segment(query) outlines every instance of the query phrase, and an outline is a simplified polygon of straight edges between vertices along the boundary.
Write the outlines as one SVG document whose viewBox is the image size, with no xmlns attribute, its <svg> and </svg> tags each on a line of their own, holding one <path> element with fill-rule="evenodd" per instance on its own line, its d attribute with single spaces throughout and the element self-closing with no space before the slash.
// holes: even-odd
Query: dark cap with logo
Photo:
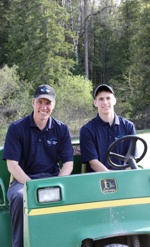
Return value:
<svg viewBox="0 0 150 247">
<path fill-rule="evenodd" d="M 94 99 L 96 97 L 99 92 L 104 91 L 108 91 L 112 93 L 113 95 L 114 93 L 113 88 L 110 86 L 106 84 L 102 84 L 100 85 L 95 89 L 94 94 Z"/>
<path fill-rule="evenodd" d="M 51 101 L 55 101 L 56 97 L 55 91 L 54 90 L 51 86 L 47 85 L 41 85 L 39 86 L 38 86 L 34 94 L 34 98 L 43 98 L 47 99 Z"/>
</svg>

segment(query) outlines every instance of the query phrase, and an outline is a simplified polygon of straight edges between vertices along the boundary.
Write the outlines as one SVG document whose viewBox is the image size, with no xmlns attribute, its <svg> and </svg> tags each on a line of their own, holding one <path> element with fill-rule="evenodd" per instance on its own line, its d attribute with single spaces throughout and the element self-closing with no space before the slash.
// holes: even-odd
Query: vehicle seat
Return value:
<svg viewBox="0 0 150 247">
<path fill-rule="evenodd" d="M 3 149 L 0 149 L 0 175 L 1 181 L 0 196 L 0 202 L 3 202 L 4 200 L 3 196 L 2 187 L 4 184 L 4 188 L 6 194 L 9 186 L 10 180 L 10 174 L 7 168 L 7 166 L 6 161 L 2 160 L 2 155 Z M 2 184 L 3 182 L 3 185 Z"/>
</svg>

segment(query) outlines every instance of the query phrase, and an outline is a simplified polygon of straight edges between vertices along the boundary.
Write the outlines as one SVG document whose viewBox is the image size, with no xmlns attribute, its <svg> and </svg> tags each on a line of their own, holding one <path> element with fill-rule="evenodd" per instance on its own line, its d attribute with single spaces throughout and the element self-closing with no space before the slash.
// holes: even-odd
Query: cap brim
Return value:
<svg viewBox="0 0 150 247">
<path fill-rule="evenodd" d="M 55 101 L 55 98 L 51 96 L 46 94 L 41 94 L 43 95 L 38 95 L 33 97 L 37 99 L 38 98 L 44 98 L 49 100 L 50 101 Z"/>
</svg>

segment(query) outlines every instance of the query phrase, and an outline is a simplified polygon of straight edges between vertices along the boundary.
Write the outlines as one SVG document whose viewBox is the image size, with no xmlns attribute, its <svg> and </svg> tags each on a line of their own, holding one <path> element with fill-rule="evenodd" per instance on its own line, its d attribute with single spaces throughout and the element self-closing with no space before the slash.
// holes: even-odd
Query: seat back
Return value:
<svg viewBox="0 0 150 247">
<path fill-rule="evenodd" d="M 7 168 L 6 162 L 3 160 L 2 161 L 2 156 L 3 148 L 1 148 L 0 151 L 0 177 L 3 182 L 6 194 L 9 186 L 10 178 L 10 174 Z M 0 191 L 0 202 L 3 201 L 3 197 L 2 188 Z"/>
<path fill-rule="evenodd" d="M 74 160 L 74 166 L 72 174 L 78 174 L 82 173 L 82 165 L 81 158 L 80 145 L 78 139 L 75 143 L 75 141 L 72 141 L 73 154 Z"/>
<path fill-rule="evenodd" d="M 73 161 L 74 165 L 73 169 L 72 174 L 79 174 L 83 172 L 82 164 L 81 159 L 81 155 L 80 148 L 79 139 L 75 140 L 72 140 L 73 157 Z M 62 161 L 59 162 L 60 168 L 62 167 Z"/>
<path fill-rule="evenodd" d="M 6 162 L 2 160 L 2 155 L 3 149 L 0 149 L 0 224 L 1 228 L 0 233 L 0 246 L 4 246 L 11 247 L 11 220 L 9 211 L 9 207 L 6 195 L 9 185 L 10 178 L 10 174 L 8 171 L 7 167 Z"/>
</svg>

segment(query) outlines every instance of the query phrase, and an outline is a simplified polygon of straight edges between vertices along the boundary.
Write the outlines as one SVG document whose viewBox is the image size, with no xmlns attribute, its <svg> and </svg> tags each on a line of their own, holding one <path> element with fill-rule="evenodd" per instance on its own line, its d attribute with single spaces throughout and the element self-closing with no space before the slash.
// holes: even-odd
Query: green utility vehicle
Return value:
<svg viewBox="0 0 150 247">
<path fill-rule="evenodd" d="M 85 173 L 83 165 L 81 164 L 80 149 L 79 141 L 73 141 L 72 144 L 74 152 L 74 169 L 72 175 L 63 177 L 57 177 L 27 181 L 24 187 L 24 247 L 150 247 L 150 170 L 138 168 L 137 163 L 145 156 L 147 149 L 147 144 L 143 139 L 137 136 L 126 136 L 113 143 L 108 150 L 107 159 L 111 165 L 117 167 L 117 170 L 108 172 Z M 0 163 L 0 247 L 11 247 L 11 221 L 9 213 L 9 206 L 6 197 L 7 190 L 9 185 L 10 175 L 7 170 L 6 164 L 1 158 Z M 130 140 L 129 150 L 126 156 L 115 154 L 113 151 L 115 145 L 126 140 Z M 134 152 L 137 141 L 143 142 L 143 152 L 138 158 L 134 157 Z M 121 160 L 125 163 L 120 167 L 112 161 L 114 157 Z M 2 148 L 0 154 L 2 157 Z"/>
</svg>

